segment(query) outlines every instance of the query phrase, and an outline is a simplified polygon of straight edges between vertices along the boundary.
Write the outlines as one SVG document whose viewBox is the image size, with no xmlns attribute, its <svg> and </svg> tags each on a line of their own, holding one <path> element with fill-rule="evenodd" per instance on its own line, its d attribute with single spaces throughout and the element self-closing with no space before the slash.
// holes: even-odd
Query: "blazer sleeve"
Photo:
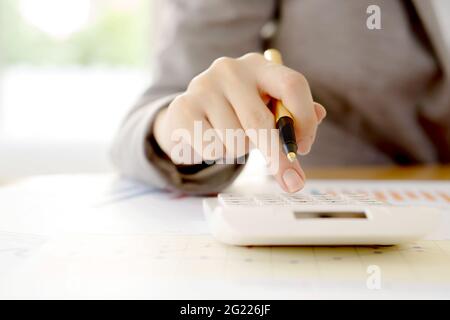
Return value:
<svg viewBox="0 0 450 320">
<path fill-rule="evenodd" d="M 188 171 L 180 169 L 161 153 L 152 136 L 153 121 L 159 110 L 168 106 L 175 97 L 186 89 L 191 79 L 208 68 L 213 61 L 221 56 L 238 57 L 246 53 L 261 50 L 260 30 L 271 17 L 274 9 L 274 0 L 164 0 L 159 2 L 158 10 L 159 20 L 156 31 L 154 64 L 152 85 L 142 96 L 126 117 L 115 138 L 112 149 L 112 159 L 121 174 L 142 181 L 158 188 L 176 190 L 192 194 L 202 194 L 220 191 L 233 181 L 243 167 L 238 164 L 217 164 Z"/>
</svg>

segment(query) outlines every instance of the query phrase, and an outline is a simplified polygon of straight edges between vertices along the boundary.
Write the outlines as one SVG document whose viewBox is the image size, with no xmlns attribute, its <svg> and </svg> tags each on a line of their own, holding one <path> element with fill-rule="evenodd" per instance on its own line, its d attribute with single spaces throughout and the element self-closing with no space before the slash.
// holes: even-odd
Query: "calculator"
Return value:
<svg viewBox="0 0 450 320">
<path fill-rule="evenodd" d="M 265 245 L 392 245 L 416 240 L 422 238 L 432 232 L 438 225 L 440 218 L 440 210 L 435 208 L 416 206 L 396 206 L 380 201 L 364 193 L 327 194 L 307 194 L 303 193 L 291 194 L 244 194 L 222 193 L 215 198 L 208 198 L 203 201 L 204 213 L 212 235 L 218 240 L 227 244 L 248 246 Z"/>
</svg>

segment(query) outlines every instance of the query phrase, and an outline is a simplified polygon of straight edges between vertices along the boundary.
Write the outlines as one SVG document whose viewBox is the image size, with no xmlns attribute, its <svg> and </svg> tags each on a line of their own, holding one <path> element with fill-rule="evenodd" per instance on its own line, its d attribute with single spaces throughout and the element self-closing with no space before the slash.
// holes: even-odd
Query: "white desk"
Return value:
<svg viewBox="0 0 450 320">
<path fill-rule="evenodd" d="M 107 175 L 88 175 L 84 176 L 59 176 L 35 178 L 0 189 L 0 297 L 13 298 L 248 298 L 256 299 L 295 298 L 450 298 L 450 240 L 437 241 L 425 240 L 398 247 L 294 248 L 240 248 L 223 246 L 209 237 L 201 208 L 201 198 L 180 198 Z M 376 265 L 381 271 L 381 290 L 368 289 L 367 282 L 369 278 L 368 267 Z"/>
</svg>

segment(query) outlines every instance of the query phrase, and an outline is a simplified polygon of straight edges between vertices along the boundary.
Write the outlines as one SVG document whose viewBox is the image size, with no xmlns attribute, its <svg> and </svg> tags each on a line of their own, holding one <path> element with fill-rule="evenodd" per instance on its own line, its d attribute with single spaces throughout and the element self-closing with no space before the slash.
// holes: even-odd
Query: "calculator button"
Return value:
<svg viewBox="0 0 450 320">
<path fill-rule="evenodd" d="M 385 205 L 385 203 L 375 200 L 360 200 L 361 204 L 370 205 Z"/>
<path fill-rule="evenodd" d="M 299 199 L 297 200 L 288 200 L 287 202 L 290 204 L 311 204 L 316 203 L 312 200 L 305 199 L 301 200 Z"/>
<path fill-rule="evenodd" d="M 317 205 L 350 205 L 367 206 L 384 205 L 386 204 L 364 193 L 348 193 L 336 195 L 324 193 L 317 193 L 312 195 L 308 194 L 259 194 L 253 195 L 231 194 L 219 194 L 219 201 L 225 206 L 244 206 L 248 207 L 255 206 L 294 206 Z"/>
<path fill-rule="evenodd" d="M 288 203 L 284 201 L 275 200 L 271 200 L 267 199 L 268 200 L 258 200 L 258 204 L 262 206 L 284 206 Z"/>
<path fill-rule="evenodd" d="M 232 206 L 255 206 L 256 204 L 252 197 L 250 196 L 241 195 L 227 194 L 219 194 L 219 200 L 223 205 Z"/>
<path fill-rule="evenodd" d="M 310 197 L 306 195 L 291 195 L 287 194 L 283 196 L 286 202 L 290 205 L 310 205 L 315 204 L 315 201 Z"/>
<path fill-rule="evenodd" d="M 284 198 L 288 200 L 310 200 L 313 199 L 309 196 L 305 195 L 293 195 L 285 194 L 287 195 L 283 195 Z"/>
<path fill-rule="evenodd" d="M 287 204 L 287 203 L 281 196 L 272 194 L 259 194 L 254 196 L 254 198 L 258 205 L 265 206 L 283 206 Z"/>
<path fill-rule="evenodd" d="M 280 199 L 282 198 L 278 195 L 274 194 L 258 194 L 254 195 L 254 198 L 259 199 Z"/>
<path fill-rule="evenodd" d="M 328 200 L 323 202 L 324 204 L 335 205 L 343 205 L 350 204 L 350 202 L 343 200 Z"/>
<path fill-rule="evenodd" d="M 257 204 L 255 202 L 251 201 L 237 201 L 239 202 L 233 201 L 228 201 L 224 203 L 223 204 L 223 205 L 228 206 L 256 206 Z"/>
</svg>

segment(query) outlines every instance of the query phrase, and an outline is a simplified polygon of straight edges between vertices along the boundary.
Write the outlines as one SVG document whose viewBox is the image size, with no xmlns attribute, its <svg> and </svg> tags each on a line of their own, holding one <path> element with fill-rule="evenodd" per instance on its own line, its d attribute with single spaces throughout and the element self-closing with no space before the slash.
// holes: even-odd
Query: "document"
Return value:
<svg viewBox="0 0 450 320">
<path fill-rule="evenodd" d="M 59 237 L 46 243 L 25 263 L 5 278 L 0 288 L 0 298 L 78 298 L 185 299 L 243 299 L 248 298 L 260 299 L 351 298 L 450 298 L 450 241 L 418 241 L 399 246 L 333 247 L 234 247 L 221 244 L 208 235 L 181 235 L 153 234 L 149 235 L 76 235 Z"/>
<path fill-rule="evenodd" d="M 320 193 L 364 192 L 384 201 L 398 205 L 426 205 L 438 207 L 443 212 L 443 221 L 439 229 L 427 239 L 399 246 L 381 247 L 283 247 L 248 248 L 226 246 L 216 242 L 209 234 L 202 212 L 202 197 L 184 197 L 159 191 L 132 181 L 122 180 L 113 175 L 59 176 L 37 178 L 0 189 L 0 298 L 211 298 L 312 298 L 369 297 L 383 298 L 394 297 L 409 298 L 413 292 L 423 298 L 450 297 L 450 203 L 449 198 L 450 182 L 396 181 L 308 181 L 303 193 Z M 254 184 L 251 189 L 239 183 L 231 187 L 257 193 L 282 192 L 274 183 Z M 372 290 L 368 283 L 375 266 L 381 269 L 381 291 Z"/>
</svg>

